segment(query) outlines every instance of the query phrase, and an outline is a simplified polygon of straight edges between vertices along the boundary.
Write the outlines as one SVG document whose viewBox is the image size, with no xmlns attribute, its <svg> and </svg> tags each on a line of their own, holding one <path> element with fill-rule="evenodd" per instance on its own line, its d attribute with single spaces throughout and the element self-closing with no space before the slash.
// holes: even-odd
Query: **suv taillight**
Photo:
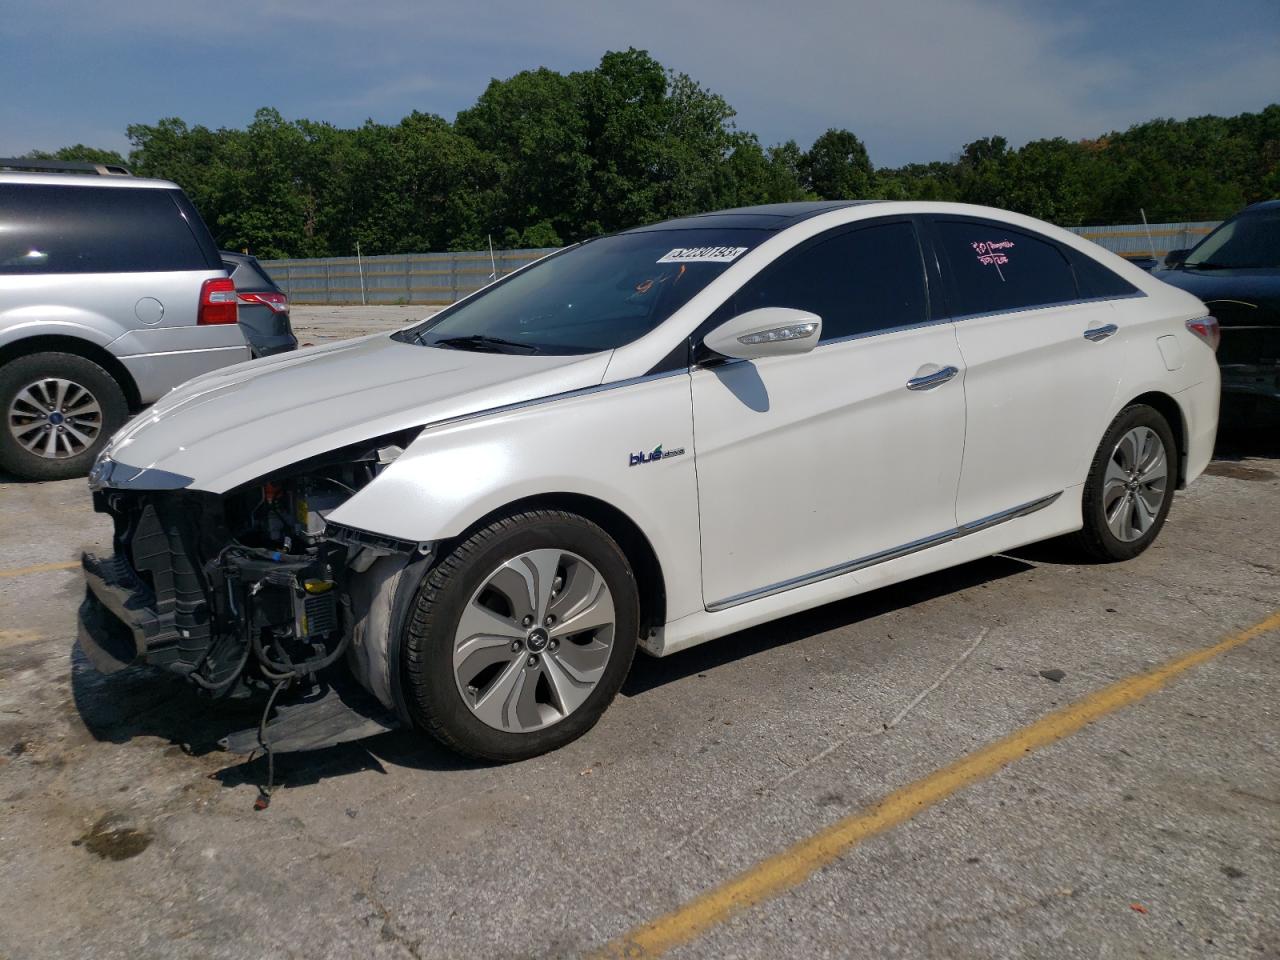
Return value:
<svg viewBox="0 0 1280 960">
<path fill-rule="evenodd" d="M 201 291 L 197 319 L 198 325 L 235 324 L 238 319 L 238 310 L 236 293 L 234 282 L 229 278 L 215 278 L 204 281 Z"/>
<path fill-rule="evenodd" d="M 289 307 L 288 299 L 285 294 L 276 292 L 239 292 L 238 296 L 240 303 L 267 305 L 273 312 L 280 313 L 288 312 Z"/>
<path fill-rule="evenodd" d="M 1207 344 L 1216 352 L 1220 344 L 1221 334 L 1219 323 L 1213 316 L 1206 316 L 1185 321 L 1187 329 Z"/>
</svg>

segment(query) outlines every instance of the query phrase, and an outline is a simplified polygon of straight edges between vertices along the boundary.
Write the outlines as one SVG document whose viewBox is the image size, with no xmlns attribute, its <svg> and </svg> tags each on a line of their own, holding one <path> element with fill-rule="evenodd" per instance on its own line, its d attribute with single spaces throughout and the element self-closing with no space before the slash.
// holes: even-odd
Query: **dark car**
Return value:
<svg viewBox="0 0 1280 960">
<path fill-rule="evenodd" d="M 1189 251 L 1172 251 L 1166 258 L 1167 269 L 1156 276 L 1199 297 L 1219 321 L 1222 337 L 1217 356 L 1221 366 L 1224 407 L 1229 404 L 1233 414 L 1280 414 L 1280 199 L 1252 205 L 1223 223 Z"/>
<path fill-rule="evenodd" d="M 221 258 L 235 285 L 238 303 L 239 324 L 255 358 L 296 349 L 298 344 L 290 323 L 288 298 L 275 284 L 254 256 L 221 250 Z"/>
</svg>

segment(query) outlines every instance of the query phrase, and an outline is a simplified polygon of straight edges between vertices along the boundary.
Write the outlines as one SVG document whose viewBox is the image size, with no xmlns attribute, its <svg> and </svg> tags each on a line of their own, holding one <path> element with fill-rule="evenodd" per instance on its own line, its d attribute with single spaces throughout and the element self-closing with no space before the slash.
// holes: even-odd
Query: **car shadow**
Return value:
<svg viewBox="0 0 1280 960">
<path fill-rule="evenodd" d="M 1254 458 L 1280 459 L 1280 416 L 1264 422 L 1241 424 L 1220 425 L 1214 451 L 1214 459 L 1221 461 L 1238 461 Z"/>
<path fill-rule="evenodd" d="M 263 752 L 246 757 L 223 751 L 218 741 L 237 731 L 257 728 L 266 698 L 211 700 L 183 680 L 155 667 L 133 666 L 107 676 L 96 671 L 77 643 L 72 650 L 71 688 L 74 705 L 87 731 L 98 741 L 123 744 L 140 737 L 163 739 L 190 756 L 221 755 L 228 764 L 210 776 L 228 787 L 267 782 L 266 760 Z M 397 730 L 364 739 L 306 752 L 276 754 L 276 782 L 293 787 L 363 771 L 386 772 L 385 764 L 406 768 L 439 771 L 463 770 L 485 765 L 462 758 L 413 731 Z"/>
<path fill-rule="evenodd" d="M 638 656 L 621 691 L 623 696 L 635 697 L 667 684 L 748 658 L 766 650 L 780 648 L 828 631 L 861 623 L 922 602 L 966 590 L 1032 569 L 1032 564 L 1008 555 L 998 555 L 852 597 L 766 623 L 663 658 Z"/>
<path fill-rule="evenodd" d="M 730 392 L 745 406 L 754 412 L 763 413 L 770 409 L 770 401 L 767 388 L 754 364 L 747 362 L 731 362 L 709 367 L 718 382 Z"/>
</svg>

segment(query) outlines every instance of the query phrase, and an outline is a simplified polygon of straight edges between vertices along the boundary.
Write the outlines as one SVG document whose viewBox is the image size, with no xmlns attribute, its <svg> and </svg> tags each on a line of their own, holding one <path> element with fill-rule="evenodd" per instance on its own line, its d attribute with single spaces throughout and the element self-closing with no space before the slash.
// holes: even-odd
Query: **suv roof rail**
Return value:
<svg viewBox="0 0 1280 960">
<path fill-rule="evenodd" d="M 132 176 L 131 172 L 124 164 L 18 158 L 0 158 L 0 169 L 9 169 L 42 172 L 84 173 L 115 176 Z"/>
</svg>

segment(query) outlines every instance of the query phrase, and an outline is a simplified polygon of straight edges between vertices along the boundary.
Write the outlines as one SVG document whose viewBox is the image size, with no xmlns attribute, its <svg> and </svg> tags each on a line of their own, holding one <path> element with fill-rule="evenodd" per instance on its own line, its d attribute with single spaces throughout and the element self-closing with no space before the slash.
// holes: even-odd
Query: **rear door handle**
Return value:
<svg viewBox="0 0 1280 960">
<path fill-rule="evenodd" d="M 1106 339 L 1113 335 L 1118 331 L 1118 327 L 1114 324 L 1107 324 L 1102 326 L 1091 328 L 1086 330 L 1083 335 L 1085 339 L 1094 342 L 1098 342 Z"/>
<path fill-rule="evenodd" d="M 913 378 L 907 381 L 906 385 L 909 390 L 916 391 L 930 390 L 942 385 L 954 378 L 959 372 L 955 366 L 946 366 L 930 374 Z"/>
</svg>

